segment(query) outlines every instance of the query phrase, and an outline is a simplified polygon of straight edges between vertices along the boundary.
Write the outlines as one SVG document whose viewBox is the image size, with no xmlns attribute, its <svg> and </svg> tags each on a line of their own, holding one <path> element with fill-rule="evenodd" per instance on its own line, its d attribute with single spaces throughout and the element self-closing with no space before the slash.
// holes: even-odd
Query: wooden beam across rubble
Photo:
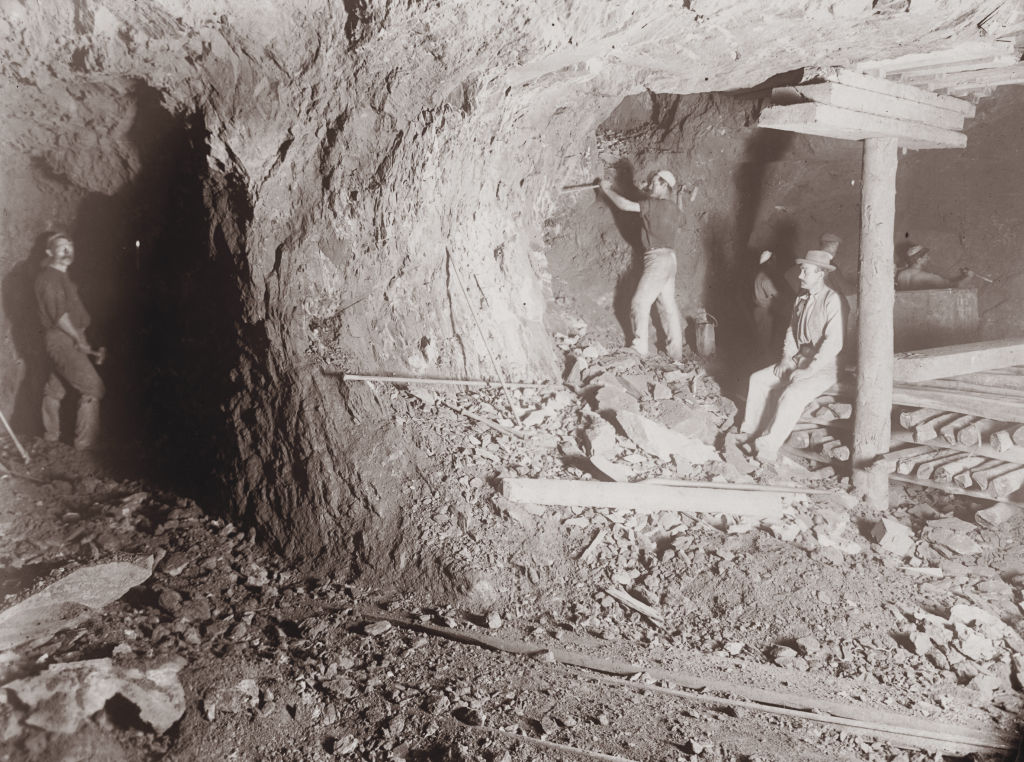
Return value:
<svg viewBox="0 0 1024 762">
<path fill-rule="evenodd" d="M 729 514 L 765 518 L 779 517 L 794 499 L 807 497 L 807 492 L 798 488 L 779 487 L 766 489 L 761 485 L 718 485 L 707 487 L 641 483 L 625 483 L 564 479 L 539 479 L 508 477 L 502 479 L 502 496 L 517 502 L 538 504 L 619 509 L 647 513 L 670 511 Z"/>
<path fill-rule="evenodd" d="M 938 749 L 950 754 L 964 754 L 974 751 L 999 751 L 1015 748 L 1016 735 L 991 726 L 954 724 L 866 706 L 749 685 L 733 680 L 729 681 L 677 672 L 648 664 L 642 665 L 601 658 L 567 650 L 559 644 L 544 648 L 538 644 L 417 622 L 387 612 L 366 610 L 368 618 L 388 621 L 396 626 L 481 647 L 529 657 L 543 651 L 556 663 L 588 671 L 595 679 L 602 679 L 630 690 L 655 692 L 705 704 L 729 706 L 843 728 L 847 731 L 905 745 L 911 748 Z M 669 688 L 630 679 L 641 673 L 674 686 Z"/>
</svg>

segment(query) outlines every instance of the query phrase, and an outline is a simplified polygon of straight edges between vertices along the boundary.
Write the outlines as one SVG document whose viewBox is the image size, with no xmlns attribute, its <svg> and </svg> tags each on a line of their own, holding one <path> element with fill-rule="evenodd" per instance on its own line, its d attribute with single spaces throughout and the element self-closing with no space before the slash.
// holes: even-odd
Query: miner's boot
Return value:
<svg viewBox="0 0 1024 762">
<path fill-rule="evenodd" d="M 82 395 L 78 406 L 75 435 L 74 447 L 79 450 L 86 450 L 95 447 L 99 432 L 99 417 L 100 403 L 97 397 Z"/>
<path fill-rule="evenodd" d="M 55 442 L 59 440 L 60 430 L 60 413 L 61 399 L 50 396 L 44 396 L 42 402 L 42 419 L 44 431 L 44 439 L 49 442 Z"/>
</svg>

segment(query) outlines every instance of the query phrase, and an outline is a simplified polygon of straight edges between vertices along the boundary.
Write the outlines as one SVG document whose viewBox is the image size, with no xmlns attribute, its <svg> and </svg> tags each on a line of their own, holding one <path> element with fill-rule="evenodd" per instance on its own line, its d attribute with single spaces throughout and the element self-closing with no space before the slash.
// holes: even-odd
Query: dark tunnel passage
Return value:
<svg viewBox="0 0 1024 762">
<path fill-rule="evenodd" d="M 146 478 L 187 496 L 209 496 L 217 457 L 225 432 L 218 426 L 238 354 L 235 327 L 241 310 L 234 267 L 219 229 L 212 232 L 204 182 L 208 175 L 206 132 L 199 115 L 173 115 L 163 108 L 160 91 L 141 85 L 137 92 L 137 113 L 129 135 L 139 154 L 141 168 L 134 180 L 114 195 L 92 193 L 84 198 L 70 230 L 76 242 L 76 262 L 71 271 L 93 320 L 89 335 L 94 346 L 109 348 L 101 373 L 107 387 L 102 416 L 104 439 L 114 445 L 99 453 L 105 464 L 124 475 Z M 66 404 L 64 414 L 73 416 L 74 410 Z M 19 410 L 26 419 L 35 411 Z"/>
</svg>

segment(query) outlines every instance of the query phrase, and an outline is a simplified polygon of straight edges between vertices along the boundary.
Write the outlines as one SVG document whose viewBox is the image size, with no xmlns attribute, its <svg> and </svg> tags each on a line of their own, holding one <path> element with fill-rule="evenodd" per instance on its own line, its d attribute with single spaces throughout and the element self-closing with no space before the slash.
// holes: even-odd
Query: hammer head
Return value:
<svg viewBox="0 0 1024 762">
<path fill-rule="evenodd" d="M 102 347 L 94 352 L 94 363 L 98 366 L 103 364 L 105 360 L 107 351 L 106 347 Z"/>
</svg>

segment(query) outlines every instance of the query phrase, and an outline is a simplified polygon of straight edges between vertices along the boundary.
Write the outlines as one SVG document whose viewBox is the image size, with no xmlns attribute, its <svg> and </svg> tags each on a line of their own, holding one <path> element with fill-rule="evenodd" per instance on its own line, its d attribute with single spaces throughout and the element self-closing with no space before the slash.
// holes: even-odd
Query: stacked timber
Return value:
<svg viewBox="0 0 1024 762">
<path fill-rule="evenodd" d="M 1024 504 L 1024 341 L 1002 340 L 900 353 L 895 358 L 891 452 L 883 456 L 892 479 L 932 486 L 954 493 Z M 851 428 L 848 402 L 854 396 L 854 388 L 841 384 L 832 394 L 823 396 L 806 414 L 788 443 L 815 461 L 848 461 Z"/>
</svg>

